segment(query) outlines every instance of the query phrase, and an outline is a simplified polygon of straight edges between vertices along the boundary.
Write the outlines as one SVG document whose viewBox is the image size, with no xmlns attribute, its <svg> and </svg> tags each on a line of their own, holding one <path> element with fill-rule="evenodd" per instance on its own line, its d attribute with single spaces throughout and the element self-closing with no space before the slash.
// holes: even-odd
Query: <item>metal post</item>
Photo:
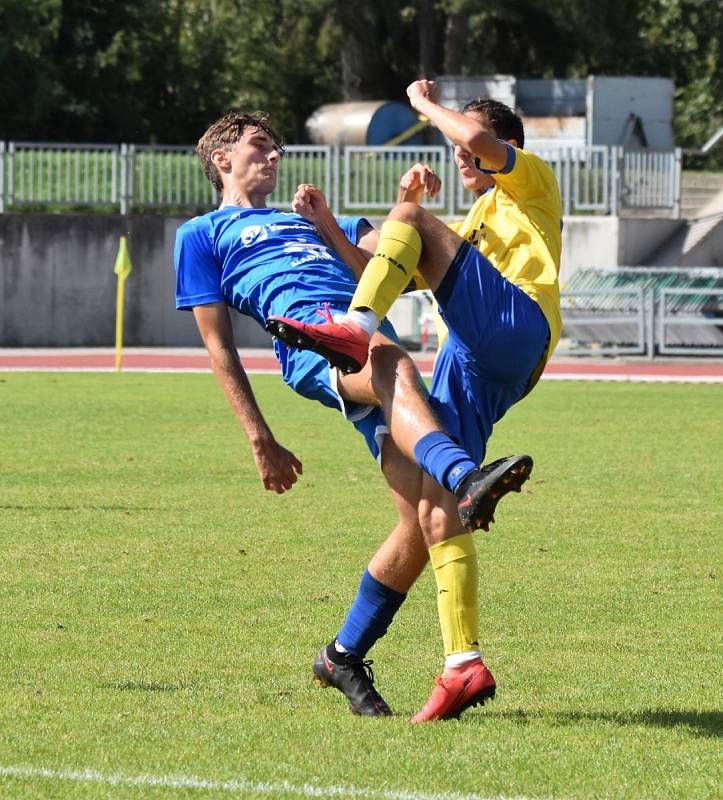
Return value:
<svg viewBox="0 0 723 800">
<path fill-rule="evenodd" d="M 5 152 L 6 146 L 4 141 L 0 141 L 0 214 L 5 213 Z"/>
<path fill-rule="evenodd" d="M 445 190 L 448 192 L 448 213 L 450 217 L 454 217 L 456 209 L 456 197 L 457 193 L 456 174 L 456 167 L 453 156 L 453 152 L 450 148 L 446 148 L 445 156 L 446 174 L 442 176 L 446 184 Z"/>
<path fill-rule="evenodd" d="M 658 322 L 658 349 L 661 354 L 665 354 L 665 318 L 666 314 L 665 293 L 665 287 L 663 287 L 660 292 Z"/>
<path fill-rule="evenodd" d="M 650 287 L 647 291 L 647 340 L 648 338 L 647 355 L 649 360 L 653 360 L 655 356 L 655 329 L 654 325 L 655 309 L 655 291 L 654 287 Z"/>
<path fill-rule="evenodd" d="M 341 211 L 340 184 L 340 150 L 338 144 L 334 144 L 331 151 L 331 162 L 330 166 L 332 173 L 333 186 L 332 193 L 332 209 L 335 215 L 339 215 Z"/>
<path fill-rule="evenodd" d="M 619 159 L 618 146 L 612 146 L 609 150 L 609 155 L 611 163 L 610 167 L 610 212 L 613 217 L 619 215 L 619 208 L 620 200 L 619 196 L 620 186 Z"/>
<path fill-rule="evenodd" d="M 128 214 L 128 160 L 127 156 L 128 152 L 128 146 L 124 142 L 120 147 L 120 212 L 123 216 Z"/>
<path fill-rule="evenodd" d="M 15 184 L 15 146 L 13 141 L 8 143 L 6 162 L 7 170 L 7 194 L 6 196 L 8 205 L 14 204 Z"/>
<path fill-rule="evenodd" d="M 563 148 L 560 154 L 562 158 L 562 165 L 563 187 L 564 201 L 563 212 L 564 216 L 569 216 L 571 212 L 572 176 L 571 177 L 572 165 L 572 157 L 570 148 Z"/>
<path fill-rule="evenodd" d="M 673 217 L 680 220 L 681 212 L 681 196 L 682 174 L 682 149 L 678 147 L 674 151 L 675 158 L 674 163 L 673 188 Z"/>
</svg>

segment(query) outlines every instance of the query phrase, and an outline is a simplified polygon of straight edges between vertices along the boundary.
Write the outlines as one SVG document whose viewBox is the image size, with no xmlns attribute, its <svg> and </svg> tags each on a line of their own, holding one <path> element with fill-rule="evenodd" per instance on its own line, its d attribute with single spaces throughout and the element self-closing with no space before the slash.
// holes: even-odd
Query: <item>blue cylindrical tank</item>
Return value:
<svg viewBox="0 0 723 800">
<path fill-rule="evenodd" d="M 408 106 L 399 102 L 384 100 L 329 104 L 322 106 L 313 113 L 306 123 L 306 133 L 311 143 L 333 145 L 385 145 L 411 129 L 420 121 L 417 113 Z M 398 143 L 409 145 L 417 145 L 425 143 L 421 132 L 417 131 Z"/>
</svg>

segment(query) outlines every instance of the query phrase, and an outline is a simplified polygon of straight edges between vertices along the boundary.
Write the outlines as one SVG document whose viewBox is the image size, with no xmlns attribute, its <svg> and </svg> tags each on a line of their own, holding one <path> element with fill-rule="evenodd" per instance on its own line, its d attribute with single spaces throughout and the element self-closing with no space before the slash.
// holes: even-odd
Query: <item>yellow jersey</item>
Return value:
<svg viewBox="0 0 723 800">
<path fill-rule="evenodd" d="M 495 186 L 478 198 L 463 221 L 448 226 L 474 246 L 507 280 L 516 285 L 538 303 L 549 325 L 550 333 L 549 359 L 559 339 L 561 329 L 559 277 L 561 246 L 562 207 L 559 189 L 554 172 L 546 162 L 537 156 L 521 149 L 511 148 L 514 153 L 514 162 L 508 172 L 494 172 Z"/>
</svg>

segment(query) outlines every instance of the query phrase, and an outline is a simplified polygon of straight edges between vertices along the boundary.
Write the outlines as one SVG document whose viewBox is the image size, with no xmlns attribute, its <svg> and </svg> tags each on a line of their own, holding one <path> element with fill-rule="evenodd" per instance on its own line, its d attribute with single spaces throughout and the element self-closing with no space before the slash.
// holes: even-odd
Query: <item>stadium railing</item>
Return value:
<svg viewBox="0 0 723 800">
<path fill-rule="evenodd" d="M 561 292 L 562 338 L 555 352 L 559 355 L 640 355 L 652 358 L 656 355 L 694 355 L 723 356 L 723 267 L 676 268 L 644 267 L 617 267 L 602 269 L 589 268 L 577 271 Z"/>
<path fill-rule="evenodd" d="M 555 351 L 557 356 L 639 356 L 645 358 L 674 355 L 723 357 L 723 267 L 675 268 L 620 267 L 616 268 L 588 268 L 576 273 L 576 279 L 561 290 L 561 313 L 563 326 L 560 341 Z M 430 293 L 414 292 L 401 296 L 389 314 L 405 346 L 424 350 L 437 346 Z"/>
<path fill-rule="evenodd" d="M 191 146 L 0 142 L 0 212 L 65 207 L 124 213 L 162 210 L 184 212 L 208 209 L 217 202 L 215 192 L 204 176 Z M 281 208 L 289 208 L 298 182 L 311 182 L 323 189 L 334 212 L 385 211 L 394 204 L 399 176 L 416 161 L 429 162 L 443 178 L 442 192 L 426 206 L 437 213 L 453 216 L 466 212 L 473 200 L 458 178 L 451 149 L 443 146 L 401 146 L 397 147 L 289 145 L 279 170 L 279 183 L 270 201 Z M 603 146 L 552 146 L 533 142 L 530 149 L 548 161 L 558 177 L 565 214 L 618 214 L 621 209 L 663 209 L 676 217 L 680 214 L 681 151 L 635 151 Z"/>
</svg>

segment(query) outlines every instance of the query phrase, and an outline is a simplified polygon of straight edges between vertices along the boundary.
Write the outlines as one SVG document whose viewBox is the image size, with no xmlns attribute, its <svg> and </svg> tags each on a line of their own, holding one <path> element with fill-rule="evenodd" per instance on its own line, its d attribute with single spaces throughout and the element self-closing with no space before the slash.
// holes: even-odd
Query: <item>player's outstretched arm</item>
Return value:
<svg viewBox="0 0 723 800">
<path fill-rule="evenodd" d="M 193 307 L 194 316 L 211 361 L 213 370 L 226 396 L 250 442 L 258 474 L 265 488 L 281 494 L 290 489 L 297 480 L 297 474 L 302 474 L 302 465 L 292 452 L 280 445 L 275 439 L 258 406 L 247 376 L 240 361 L 233 337 L 233 331 L 227 306 L 223 302 Z"/>
<path fill-rule="evenodd" d="M 477 120 L 471 116 L 463 114 L 439 104 L 439 87 L 434 81 L 419 80 L 412 83 L 406 90 L 412 108 L 424 115 L 451 141 L 479 158 L 487 169 L 502 170 L 507 162 L 508 150 L 505 144 L 500 142 L 495 136 L 485 131 Z"/>
</svg>

